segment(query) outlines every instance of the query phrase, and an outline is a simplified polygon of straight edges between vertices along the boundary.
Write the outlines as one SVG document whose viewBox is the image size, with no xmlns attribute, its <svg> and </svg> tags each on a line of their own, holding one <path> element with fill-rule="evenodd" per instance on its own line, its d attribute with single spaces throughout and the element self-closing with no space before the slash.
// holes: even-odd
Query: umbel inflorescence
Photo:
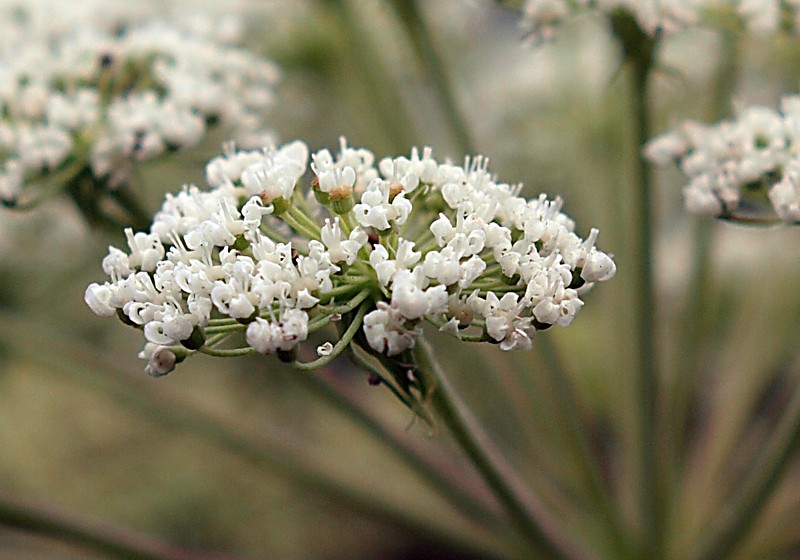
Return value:
<svg viewBox="0 0 800 560">
<path fill-rule="evenodd" d="M 645 154 L 653 163 L 664 166 L 676 162 L 689 181 L 683 190 L 686 207 L 693 213 L 744 222 L 769 223 L 779 221 L 786 223 L 800 223 L 800 96 L 789 96 L 782 99 L 780 111 L 765 106 L 754 106 L 741 109 L 735 118 L 709 126 L 689 120 L 676 129 L 655 138 L 645 147 Z"/>
<path fill-rule="evenodd" d="M 242 145 L 261 146 L 270 141 L 264 120 L 265 111 L 271 104 L 278 71 L 274 64 L 236 46 L 242 26 L 229 17 L 212 20 L 197 14 L 184 18 L 136 17 L 135 10 L 110 2 L 115 9 L 98 4 L 93 11 L 73 6 L 82 16 L 67 19 L 41 1 L 21 5 L 4 32 L 12 38 L 0 39 L 0 197 L 7 206 L 28 207 L 50 194 L 64 189 L 90 219 L 99 220 L 104 198 L 124 204 L 125 188 L 130 186 L 133 167 L 138 162 L 198 144 L 212 125 L 221 126 Z M 61 11 L 71 12 L 70 6 L 58 4 Z"/>
<path fill-rule="evenodd" d="M 343 138 L 338 156 L 324 149 L 312 155 L 308 166 L 308 147 L 301 141 L 259 151 L 237 151 L 231 146 L 206 166 L 211 191 L 188 185 L 176 194 L 167 196 L 148 233 L 127 230 L 128 252 L 112 247 L 102 265 L 110 280 L 89 285 L 84 298 L 96 315 L 118 317 L 143 330 L 147 344 L 141 356 L 148 360 L 147 371 L 155 376 L 167 373 L 187 354 L 198 351 L 214 355 L 275 354 L 301 368 L 314 369 L 354 346 L 382 359 L 401 356 L 413 348 L 425 321 L 462 340 L 495 342 L 504 350 L 528 349 L 537 330 L 569 325 L 584 304 L 580 296 L 592 284 L 610 279 L 617 269 L 611 257 L 596 248 L 597 229 L 584 240 L 575 233 L 573 221 L 561 212 L 562 199 L 549 200 L 544 194 L 529 201 L 519 195 L 522 186 L 500 183 L 489 173 L 485 157 L 466 158 L 463 165 L 436 162 L 429 148 L 377 162 L 369 150 L 349 147 Z M 298 346 L 330 323 L 339 327 L 336 339 L 318 345 L 314 361 L 304 361 Z"/>
</svg>

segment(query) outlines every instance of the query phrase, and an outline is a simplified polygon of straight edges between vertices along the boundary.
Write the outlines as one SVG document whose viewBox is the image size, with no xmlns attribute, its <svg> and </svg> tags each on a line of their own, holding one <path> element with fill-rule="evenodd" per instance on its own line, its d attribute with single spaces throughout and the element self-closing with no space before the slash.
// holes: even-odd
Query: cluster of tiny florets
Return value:
<svg viewBox="0 0 800 560">
<path fill-rule="evenodd" d="M 696 24 L 713 24 L 714 20 L 727 21 L 734 15 L 748 31 L 761 34 L 770 33 L 780 29 L 797 30 L 800 26 L 800 1 L 796 0 L 527 0 L 523 5 L 522 25 L 528 35 L 537 40 L 546 40 L 553 37 L 562 21 L 577 13 L 592 10 L 607 14 L 626 13 L 633 17 L 641 29 L 652 36 L 658 33 L 677 31 Z"/>
<path fill-rule="evenodd" d="M 338 342 L 319 345 L 317 363 L 327 362 L 353 343 L 382 356 L 396 356 L 414 347 L 424 320 L 461 339 L 494 342 L 505 350 L 528 349 L 535 333 L 553 325 L 568 326 L 584 304 L 580 295 L 591 284 L 612 278 L 616 269 L 613 259 L 595 247 L 598 231 L 594 228 L 585 240 L 575 234 L 573 221 L 561 212 L 562 201 L 542 195 L 529 201 L 519 195 L 521 187 L 500 183 L 489 173 L 485 157 L 467 158 L 463 165 L 436 162 L 429 148 L 376 162 L 371 151 L 349 147 L 343 139 L 337 156 L 324 149 L 310 156 L 311 179 L 306 179 L 309 150 L 301 140 L 261 151 L 238 151 L 230 147 L 206 166 L 210 191 L 187 185 L 177 194 L 167 196 L 148 233 L 127 231 L 128 252 L 112 247 L 102 265 L 110 280 L 89 286 L 84 298 L 94 312 L 102 316 L 119 315 L 123 321 L 141 328 L 149 344 L 143 353 L 151 373 L 166 373 L 189 349 L 219 355 L 250 353 L 275 354 L 302 367 L 295 350 L 310 334 L 332 323 L 339 326 Z"/>
<path fill-rule="evenodd" d="M 800 96 L 790 96 L 782 99 L 780 111 L 762 105 L 743 108 L 735 118 L 710 125 L 689 121 L 672 131 L 657 137 L 646 145 L 645 154 L 652 163 L 664 166 L 676 161 L 689 182 L 683 189 L 686 206 L 692 213 L 741 221 L 767 221 L 776 219 L 788 223 L 800 223 Z"/>
<path fill-rule="evenodd" d="M 273 88 L 279 76 L 276 65 L 234 45 L 242 29 L 236 19 L 225 17 L 214 20 L 196 15 L 186 18 L 136 17 L 134 8 L 105 9 L 102 5 L 88 2 L 98 13 L 88 14 L 81 2 L 49 3 L 59 7 L 47 9 L 46 1 L 17 5 L 0 42 L 0 194 L 7 205 L 22 204 L 34 195 L 25 188 L 50 186 L 66 188 L 80 177 L 88 177 L 111 188 L 129 182 L 133 163 L 198 144 L 212 124 L 221 124 L 242 144 L 260 146 L 270 140 L 263 117 L 273 98 Z M 73 7 L 82 19 L 69 17 Z"/>
</svg>

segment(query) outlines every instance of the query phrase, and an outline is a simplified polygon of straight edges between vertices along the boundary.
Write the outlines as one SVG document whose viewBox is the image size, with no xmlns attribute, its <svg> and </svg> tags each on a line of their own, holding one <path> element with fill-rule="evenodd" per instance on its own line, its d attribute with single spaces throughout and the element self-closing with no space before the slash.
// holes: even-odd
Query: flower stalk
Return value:
<svg viewBox="0 0 800 560">
<path fill-rule="evenodd" d="M 664 556 L 664 510 L 658 449 L 660 440 L 657 419 L 659 396 L 659 359 L 656 342 L 656 316 L 658 308 L 655 293 L 653 239 L 655 213 L 652 200 L 652 178 L 650 165 L 641 150 L 650 137 L 651 120 L 649 102 L 649 85 L 659 37 L 647 34 L 632 15 L 625 11 L 616 11 L 611 16 L 612 28 L 622 47 L 627 66 L 633 117 L 636 179 L 629 223 L 635 224 L 637 234 L 632 237 L 631 256 L 635 276 L 634 303 L 636 332 L 638 403 L 639 489 L 640 508 L 644 532 L 643 542 L 648 558 L 659 560 Z"/>
<path fill-rule="evenodd" d="M 494 444 L 477 419 L 458 395 L 435 358 L 427 342 L 422 341 L 414 349 L 418 374 L 429 377 L 429 384 L 435 387 L 430 394 L 431 406 L 484 478 L 486 483 L 506 510 L 512 522 L 531 547 L 532 552 L 554 558 L 584 558 L 583 552 L 564 535 L 544 507 L 528 489 L 513 467 Z"/>
</svg>

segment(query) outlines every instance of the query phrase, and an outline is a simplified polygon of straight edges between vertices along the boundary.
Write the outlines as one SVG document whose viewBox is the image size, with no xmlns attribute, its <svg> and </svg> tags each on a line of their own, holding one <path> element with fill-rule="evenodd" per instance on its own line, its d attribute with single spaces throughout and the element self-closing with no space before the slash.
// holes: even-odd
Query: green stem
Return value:
<svg viewBox="0 0 800 560">
<path fill-rule="evenodd" d="M 648 559 L 659 560 L 664 557 L 663 497 L 661 491 L 661 475 L 657 459 L 659 442 L 657 420 L 659 367 L 656 340 L 656 306 L 653 245 L 654 211 L 652 200 L 652 186 L 651 169 L 641 150 L 650 137 L 649 83 L 657 46 L 657 38 L 651 37 L 641 29 L 633 16 L 628 11 L 617 11 L 612 17 L 612 27 L 622 46 L 626 61 L 630 67 L 628 72 L 634 123 L 634 142 L 637 180 L 632 191 L 633 199 L 629 223 L 635 225 L 635 232 L 631 237 L 631 261 L 634 267 L 635 281 L 633 290 L 636 339 L 638 386 L 638 409 L 639 498 L 644 534 L 643 545 Z"/>
<path fill-rule="evenodd" d="M 696 382 L 696 373 L 701 361 L 704 347 L 704 339 L 702 335 L 707 325 L 708 315 L 697 311 L 710 308 L 706 304 L 711 298 L 711 250 L 716 225 L 708 219 L 695 219 L 693 225 L 693 233 L 694 247 L 690 279 L 688 283 L 688 299 L 683 312 L 683 324 L 687 326 L 681 339 L 681 360 L 677 366 L 670 396 L 671 418 L 674 424 L 672 437 L 666 443 L 673 446 L 685 440 L 686 418 L 691 401 L 692 389 Z M 709 119 L 714 122 L 730 113 L 732 97 L 739 75 L 740 33 L 732 30 L 723 30 L 720 47 L 722 58 L 718 68 L 710 106 Z"/>
<path fill-rule="evenodd" d="M 425 452 L 422 448 L 395 430 L 389 429 L 352 390 L 349 385 L 323 369 L 314 375 L 298 376 L 307 388 L 353 420 L 357 424 L 370 432 L 389 449 L 395 452 L 407 466 L 424 480 L 428 481 L 434 490 L 458 508 L 469 518 L 487 525 L 496 526 L 499 520 L 496 505 L 490 496 L 476 491 L 481 490 L 465 478 L 462 472 L 447 467 L 438 459 Z"/>
<path fill-rule="evenodd" d="M 605 518 L 606 525 L 618 557 L 624 557 L 627 552 L 627 546 L 612 499 L 604 484 L 582 423 L 580 404 L 571 386 L 567 375 L 558 357 L 555 347 L 547 336 L 542 336 L 536 341 L 545 364 L 547 373 L 554 390 L 552 394 L 557 412 L 560 417 L 562 426 L 567 433 L 566 443 L 571 447 L 583 480 L 584 485 L 594 508 Z"/>
<path fill-rule="evenodd" d="M 354 68 L 360 76 L 367 91 L 366 98 L 374 102 L 374 114 L 384 130 L 386 130 L 393 145 L 406 147 L 413 144 L 414 135 L 411 131 L 413 125 L 394 84 L 386 70 L 384 62 L 375 54 L 381 51 L 371 45 L 368 36 L 369 27 L 362 21 L 360 10 L 352 0 L 332 0 L 324 4 L 332 6 L 345 32 L 344 42 L 352 59 Z"/>
<path fill-rule="evenodd" d="M 150 418 L 156 418 L 164 425 L 202 438 L 257 467 L 284 477 L 313 496 L 318 496 L 362 514 L 370 519 L 461 550 L 469 550 L 494 557 L 509 557 L 514 547 L 477 528 L 465 529 L 462 525 L 399 506 L 395 501 L 370 491 L 321 465 L 296 438 L 288 438 L 264 426 L 252 427 L 219 415 L 187 401 L 184 395 L 170 391 L 168 386 L 154 381 L 142 373 L 134 374 L 121 371 L 119 361 L 65 335 L 62 331 L 5 313 L 0 315 L 0 339 L 8 342 L 15 352 L 61 375 L 67 375 Z M 47 341 L 49 351 L 41 352 L 41 341 Z M 102 374 L 110 371 L 116 372 L 113 376 Z"/>
<path fill-rule="evenodd" d="M 424 339 L 419 339 L 413 352 L 421 375 L 429 377 L 428 384 L 431 388 L 430 403 L 482 476 L 489 487 L 506 510 L 512 522 L 534 551 L 552 558 L 581 558 L 585 555 L 566 537 L 539 501 L 530 491 L 521 477 L 483 429 L 478 420 L 461 399 L 435 359 L 428 344 Z"/>
<path fill-rule="evenodd" d="M 236 357 L 250 355 L 254 355 L 258 353 L 253 347 L 226 349 L 217 349 L 205 345 L 198 349 L 198 352 L 211 356 L 216 357 L 228 358 L 229 357 Z"/>
<path fill-rule="evenodd" d="M 357 294 L 354 298 L 345 304 L 326 307 L 321 307 L 321 308 L 325 314 L 343 314 L 348 313 L 354 309 L 370 295 L 370 289 L 364 289 Z"/>
<path fill-rule="evenodd" d="M 356 284 L 346 284 L 339 286 L 333 288 L 327 292 L 319 294 L 319 299 L 323 302 L 328 302 L 337 297 L 344 296 L 360 291 L 370 284 L 372 280 L 364 280 L 363 282 Z"/>
<path fill-rule="evenodd" d="M 367 310 L 372 306 L 368 302 L 361 305 L 352 321 L 333 348 L 329 355 L 320 357 L 316 360 L 309 362 L 303 362 L 295 361 L 291 363 L 292 367 L 302 370 L 313 370 L 325 366 L 340 355 L 349 345 L 362 323 Z"/>
<path fill-rule="evenodd" d="M 779 423 L 766 444 L 758 455 L 752 468 L 742 482 L 738 484 L 736 494 L 715 518 L 711 526 L 704 533 L 704 538 L 694 548 L 695 554 L 691 557 L 695 560 L 721 560 L 732 557 L 737 547 L 749 533 L 763 511 L 763 507 L 774 492 L 783 475 L 795 457 L 795 452 L 800 442 L 800 383 L 798 383 Z"/>
<path fill-rule="evenodd" d="M 74 514 L 56 510 L 51 506 L 46 507 L 17 501 L 4 496 L 0 500 L 0 525 L 15 528 L 78 545 L 85 549 L 101 553 L 110 557 L 126 560 L 210 560 L 221 557 L 174 547 L 142 534 L 134 533 L 116 526 L 79 517 Z"/>
<path fill-rule="evenodd" d="M 312 229 L 308 229 L 305 223 L 301 222 L 294 217 L 290 211 L 286 211 L 278 217 L 282 220 L 301 236 L 310 240 L 314 239 L 319 240 L 320 236 L 319 232 Z"/>
<path fill-rule="evenodd" d="M 362 353 L 368 355 L 364 350 L 356 350 L 356 345 L 352 343 L 348 349 L 348 355 L 355 364 L 363 369 L 380 383 L 386 386 L 399 401 L 409 409 L 413 411 L 417 411 L 417 408 L 408 395 L 392 381 L 391 375 L 389 375 L 378 367 L 371 363 Z M 432 425 L 432 419 L 426 416 L 424 419 L 430 425 Z"/>
<path fill-rule="evenodd" d="M 293 204 L 288 211 L 298 222 L 303 224 L 310 232 L 314 232 L 315 234 L 314 238 L 319 239 L 321 238 L 321 232 L 319 224 L 304 211 L 295 204 Z"/>
<path fill-rule="evenodd" d="M 459 104 L 447 73 L 446 67 L 433 43 L 430 31 L 420 11 L 417 0 L 392 0 L 391 2 L 405 28 L 411 43 L 417 56 L 417 60 L 425 75 L 433 84 L 439 99 L 439 104 L 446 116 L 456 140 L 458 150 L 464 154 L 471 154 L 475 152 L 475 145 L 463 115 L 459 108 Z"/>
</svg>

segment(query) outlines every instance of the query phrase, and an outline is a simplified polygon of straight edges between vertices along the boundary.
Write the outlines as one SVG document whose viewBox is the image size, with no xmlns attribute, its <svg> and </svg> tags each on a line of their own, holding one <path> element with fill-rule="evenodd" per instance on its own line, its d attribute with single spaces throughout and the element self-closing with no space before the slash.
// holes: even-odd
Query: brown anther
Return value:
<svg viewBox="0 0 800 560">
<path fill-rule="evenodd" d="M 392 184 L 389 188 L 389 194 L 392 198 L 404 191 L 404 187 L 401 183 L 397 182 Z"/>
<path fill-rule="evenodd" d="M 311 185 L 312 189 L 318 189 L 320 185 L 319 180 L 319 179 L 316 175 L 311 181 Z"/>
<path fill-rule="evenodd" d="M 296 266 L 298 263 L 299 256 L 299 252 L 294 248 L 292 248 L 291 251 L 291 259 L 292 263 Z"/>
<path fill-rule="evenodd" d="M 329 194 L 331 201 L 343 200 L 351 196 L 353 192 L 353 188 L 348 185 L 339 185 L 331 190 Z"/>
<path fill-rule="evenodd" d="M 272 200 L 267 192 L 268 191 L 262 191 L 259 195 L 259 197 L 263 205 L 266 206 L 270 205 L 272 202 Z"/>
</svg>

